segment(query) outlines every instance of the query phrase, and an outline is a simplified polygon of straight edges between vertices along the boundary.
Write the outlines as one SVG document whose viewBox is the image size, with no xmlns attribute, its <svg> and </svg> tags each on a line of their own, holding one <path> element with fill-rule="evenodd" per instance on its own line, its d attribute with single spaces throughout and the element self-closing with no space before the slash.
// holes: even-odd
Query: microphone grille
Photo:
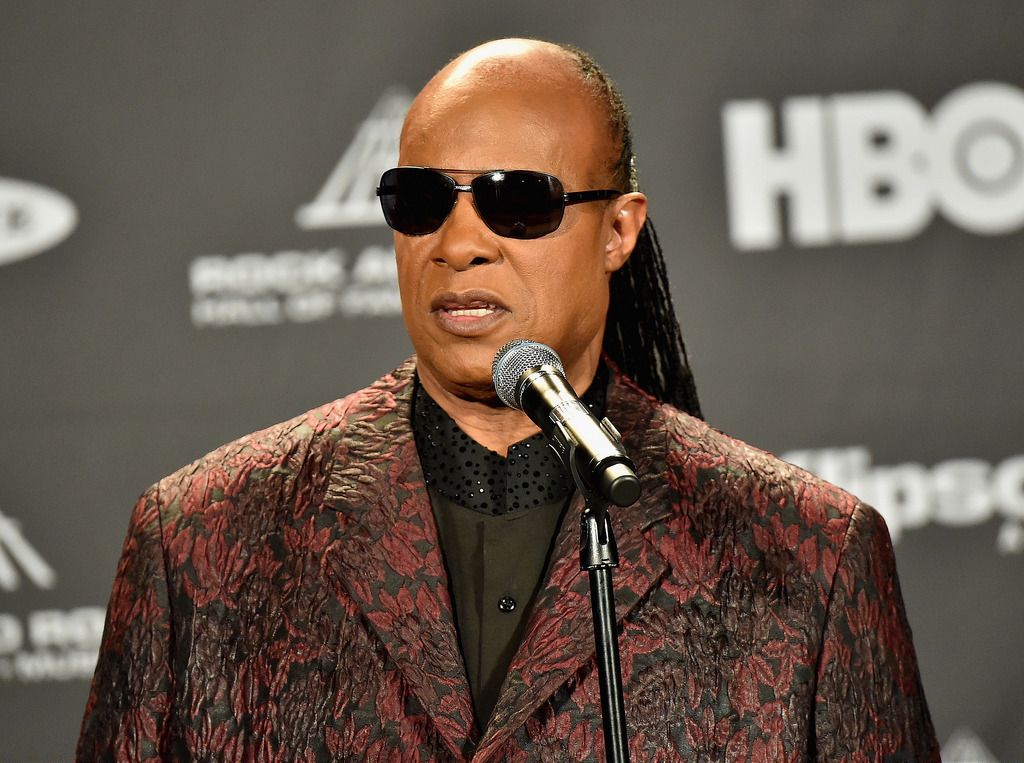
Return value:
<svg viewBox="0 0 1024 763">
<path fill-rule="evenodd" d="M 512 408 L 521 409 L 519 383 L 524 371 L 544 365 L 554 366 L 564 377 L 564 369 L 557 353 L 551 348 L 541 343 L 522 339 L 514 339 L 506 344 L 496 353 L 492 365 L 492 375 L 495 389 L 502 402 Z"/>
</svg>

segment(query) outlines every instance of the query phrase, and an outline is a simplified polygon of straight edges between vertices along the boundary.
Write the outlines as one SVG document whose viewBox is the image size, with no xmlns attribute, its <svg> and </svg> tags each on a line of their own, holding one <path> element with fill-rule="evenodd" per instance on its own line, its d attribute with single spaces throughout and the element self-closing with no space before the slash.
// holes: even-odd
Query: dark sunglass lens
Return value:
<svg viewBox="0 0 1024 763">
<path fill-rule="evenodd" d="M 378 192 L 386 221 L 391 228 L 408 235 L 424 235 L 438 230 L 452 209 L 455 197 L 454 182 L 443 174 L 430 169 L 406 167 L 390 169 L 382 175 Z"/>
<path fill-rule="evenodd" d="M 561 223 L 564 206 L 562 185 L 556 177 L 539 172 L 518 170 L 503 172 L 495 172 L 475 178 L 472 182 L 474 202 L 481 217 L 491 230 L 502 236 L 519 239 L 537 238 L 556 230 Z"/>
</svg>

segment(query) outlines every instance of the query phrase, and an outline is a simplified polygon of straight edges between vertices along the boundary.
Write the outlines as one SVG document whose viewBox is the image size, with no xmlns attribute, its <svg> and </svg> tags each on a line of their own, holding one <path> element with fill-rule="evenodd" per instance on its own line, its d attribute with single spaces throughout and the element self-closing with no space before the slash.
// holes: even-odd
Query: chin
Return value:
<svg viewBox="0 0 1024 763">
<path fill-rule="evenodd" d="M 503 405 L 498 398 L 493 383 L 493 379 L 488 365 L 485 372 L 477 373 L 454 374 L 450 377 L 439 378 L 439 380 L 450 392 L 458 397 L 476 402 L 492 403 L 497 406 Z"/>
<path fill-rule="evenodd" d="M 451 373 L 446 378 L 452 385 L 469 390 L 477 390 L 494 394 L 493 379 L 491 368 L 493 355 L 489 353 L 481 353 L 479 360 L 475 362 L 471 362 L 451 369 Z"/>
<path fill-rule="evenodd" d="M 456 396 L 477 401 L 498 401 L 494 387 L 491 366 L 494 354 L 500 345 L 493 350 L 488 346 L 438 348 L 428 355 L 420 353 L 418 357 L 418 363 L 421 369 L 421 377 L 425 371 L 433 382 Z"/>
</svg>

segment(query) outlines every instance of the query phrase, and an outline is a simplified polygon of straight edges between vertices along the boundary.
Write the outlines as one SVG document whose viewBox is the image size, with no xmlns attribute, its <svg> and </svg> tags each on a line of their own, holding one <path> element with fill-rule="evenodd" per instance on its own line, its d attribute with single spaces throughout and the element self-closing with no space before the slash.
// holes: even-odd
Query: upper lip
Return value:
<svg viewBox="0 0 1024 763">
<path fill-rule="evenodd" d="M 473 289 L 459 292 L 447 291 L 435 295 L 430 304 L 431 311 L 465 309 L 475 309 L 492 307 L 507 310 L 509 309 L 496 294 L 487 290 L 479 289 Z"/>
</svg>

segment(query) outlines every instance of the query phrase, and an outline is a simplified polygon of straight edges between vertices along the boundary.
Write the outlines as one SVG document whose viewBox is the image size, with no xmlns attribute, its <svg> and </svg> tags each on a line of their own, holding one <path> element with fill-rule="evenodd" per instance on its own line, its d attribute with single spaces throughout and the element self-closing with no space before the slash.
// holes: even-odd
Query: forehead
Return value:
<svg viewBox="0 0 1024 763">
<path fill-rule="evenodd" d="M 505 69 L 487 66 L 430 82 L 414 103 L 403 127 L 399 164 L 472 169 L 534 169 L 553 173 L 571 185 L 606 175 L 611 142 L 602 111 L 578 77 L 544 71 Z"/>
</svg>

